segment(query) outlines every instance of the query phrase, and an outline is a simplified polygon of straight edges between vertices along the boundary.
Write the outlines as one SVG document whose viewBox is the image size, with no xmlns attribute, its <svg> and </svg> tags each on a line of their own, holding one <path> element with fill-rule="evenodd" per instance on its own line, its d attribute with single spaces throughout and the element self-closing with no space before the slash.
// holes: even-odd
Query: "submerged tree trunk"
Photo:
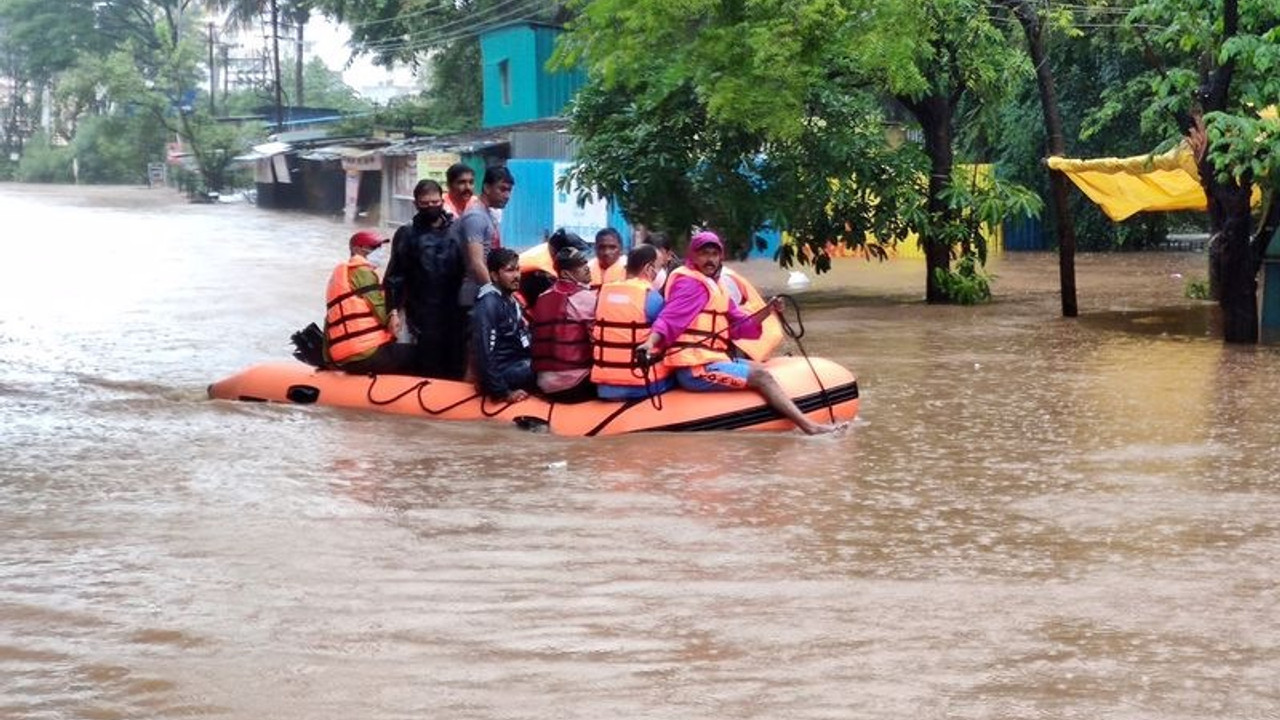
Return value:
<svg viewBox="0 0 1280 720">
<path fill-rule="evenodd" d="M 1216 170 L 1203 146 L 1199 150 L 1198 166 L 1201 183 L 1206 195 L 1211 231 L 1220 254 L 1217 259 L 1217 276 L 1220 282 L 1219 304 L 1222 311 L 1224 341 L 1232 343 L 1257 344 L 1259 336 L 1257 301 L 1257 276 L 1260 265 L 1260 254 L 1255 252 L 1250 231 L 1252 222 L 1250 204 L 1253 176 L 1248 172 L 1227 182 L 1220 182 Z M 1198 94 L 1202 112 L 1223 111 L 1227 106 L 1235 63 L 1230 59 L 1205 74 Z M 1236 36 L 1239 30 L 1238 0 L 1223 0 L 1222 13 L 1224 42 Z"/>
<path fill-rule="evenodd" d="M 1065 156 L 1065 136 L 1052 71 L 1047 58 L 1044 39 L 1044 25 L 1039 14 L 1028 0 L 1002 0 L 1003 4 L 1014 14 L 1023 28 L 1027 41 L 1029 54 L 1035 69 L 1045 126 L 1049 156 Z M 1061 171 L 1049 170 L 1050 196 L 1055 216 L 1055 228 L 1059 254 L 1059 267 L 1062 310 L 1063 317 L 1076 317 L 1078 313 L 1075 272 L 1076 239 L 1073 219 L 1068 206 L 1067 179 Z"/>
<path fill-rule="evenodd" d="M 1224 341 L 1235 343 L 1258 343 L 1257 279 L 1258 265 L 1255 261 L 1251 243 L 1250 184 L 1219 185 L 1215 182 L 1206 190 L 1211 194 L 1210 206 L 1217 205 L 1221 223 L 1219 232 L 1220 252 L 1218 273 L 1221 283 L 1221 297 L 1219 302 L 1223 315 Z"/>
<path fill-rule="evenodd" d="M 921 125 L 926 153 L 930 161 L 930 171 L 926 209 L 930 224 L 920 237 L 926 260 L 926 301 L 930 303 L 945 303 L 950 301 L 937 278 L 937 270 L 948 271 L 950 266 L 951 252 L 950 242 L 939 236 L 938 228 L 947 224 L 953 214 L 942 198 L 942 192 L 951 181 L 954 162 L 954 151 L 952 145 L 952 120 L 954 108 L 948 97 L 936 94 L 918 100 L 900 99 Z"/>
</svg>

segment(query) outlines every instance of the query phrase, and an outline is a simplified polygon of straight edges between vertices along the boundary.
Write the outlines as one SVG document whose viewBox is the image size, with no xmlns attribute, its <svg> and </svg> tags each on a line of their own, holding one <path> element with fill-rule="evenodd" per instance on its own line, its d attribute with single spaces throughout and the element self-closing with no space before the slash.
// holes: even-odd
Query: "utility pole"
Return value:
<svg viewBox="0 0 1280 720">
<path fill-rule="evenodd" d="M 280 133 L 283 129 L 283 113 L 279 45 L 279 13 L 277 0 L 271 0 L 272 51 L 273 55 L 274 82 L 276 117 L 276 130 Z"/>
<path fill-rule="evenodd" d="M 210 111 L 211 115 L 216 115 L 216 102 L 215 98 L 217 85 L 217 77 L 215 64 L 214 49 L 215 39 L 214 30 L 215 24 L 212 22 L 208 22 L 208 52 L 209 74 L 209 95 Z"/>
<path fill-rule="evenodd" d="M 298 11 L 294 19 L 297 27 L 295 62 L 295 95 L 293 105 L 298 106 L 304 106 L 303 94 L 304 90 L 304 28 L 305 20 L 302 11 Z"/>
</svg>

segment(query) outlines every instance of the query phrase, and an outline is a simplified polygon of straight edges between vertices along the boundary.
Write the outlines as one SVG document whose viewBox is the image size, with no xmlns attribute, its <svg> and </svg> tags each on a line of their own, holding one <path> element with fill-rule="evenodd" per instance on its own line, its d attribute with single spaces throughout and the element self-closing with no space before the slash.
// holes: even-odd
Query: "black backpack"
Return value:
<svg viewBox="0 0 1280 720">
<path fill-rule="evenodd" d="M 394 243 L 397 247 L 402 243 L 412 243 L 412 247 L 398 256 L 412 261 L 414 266 L 407 274 L 427 292 L 432 304 L 450 303 L 455 300 L 465 273 L 465 262 L 459 224 L 455 222 L 450 225 L 445 233 L 417 233 L 410 224 L 398 229 Z M 424 298 L 419 294 L 419 302 Z"/>
</svg>

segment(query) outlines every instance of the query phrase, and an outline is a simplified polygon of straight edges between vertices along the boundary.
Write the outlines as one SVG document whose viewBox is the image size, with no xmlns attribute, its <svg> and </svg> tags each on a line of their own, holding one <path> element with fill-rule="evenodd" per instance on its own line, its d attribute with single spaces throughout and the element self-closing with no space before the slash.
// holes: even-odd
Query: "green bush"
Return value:
<svg viewBox="0 0 1280 720">
<path fill-rule="evenodd" d="M 973 305 L 990 301 L 992 297 L 990 282 L 996 277 L 984 271 L 976 255 L 971 252 L 961 256 L 956 262 L 954 268 L 948 271 L 941 268 L 935 268 L 935 276 L 942 290 L 953 303 L 964 305 Z"/>
<path fill-rule="evenodd" d="M 50 145 L 47 137 L 42 133 L 37 133 L 25 145 L 15 176 L 19 182 L 40 183 L 69 183 L 73 181 L 72 164 L 72 148 L 65 146 L 55 147 Z"/>
<path fill-rule="evenodd" d="M 1184 294 L 1188 299 L 1203 300 L 1210 300 L 1209 283 L 1206 278 L 1193 277 L 1189 277 L 1185 279 L 1184 290 Z"/>
</svg>

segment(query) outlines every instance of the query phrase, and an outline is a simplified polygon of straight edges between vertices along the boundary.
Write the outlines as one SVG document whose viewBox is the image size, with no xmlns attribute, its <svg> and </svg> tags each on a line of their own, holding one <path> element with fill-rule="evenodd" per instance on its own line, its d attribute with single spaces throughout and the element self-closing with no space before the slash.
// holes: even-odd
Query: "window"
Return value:
<svg viewBox="0 0 1280 720">
<path fill-rule="evenodd" d="M 498 70 L 502 101 L 503 106 L 510 106 L 512 101 L 511 98 L 511 89 L 510 66 L 509 60 L 505 59 L 498 62 Z"/>
</svg>

